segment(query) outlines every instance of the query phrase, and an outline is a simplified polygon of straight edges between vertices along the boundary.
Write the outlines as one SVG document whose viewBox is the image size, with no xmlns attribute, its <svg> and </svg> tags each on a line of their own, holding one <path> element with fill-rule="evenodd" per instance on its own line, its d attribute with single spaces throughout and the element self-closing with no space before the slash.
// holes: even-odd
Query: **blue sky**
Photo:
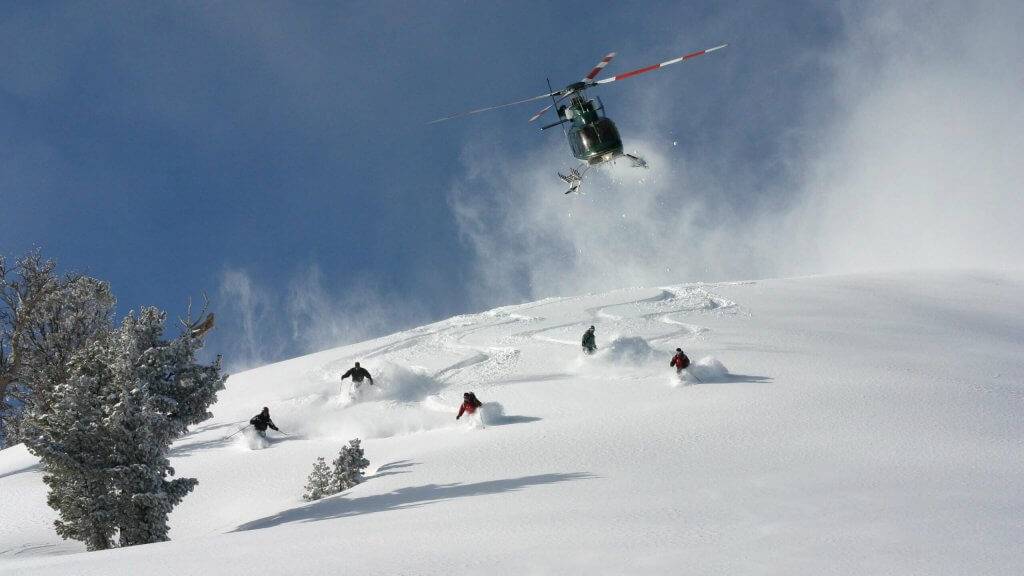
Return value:
<svg viewBox="0 0 1024 576">
<path fill-rule="evenodd" d="M 1023 10 L 1011 3 L 910 2 L 894 8 L 886 3 L 761 2 L 355 3 L 324 2 L 6 3 L 0 27 L 0 252 L 12 256 L 37 246 L 64 266 L 112 281 L 123 311 L 151 303 L 178 314 L 188 297 L 207 290 L 222 321 L 210 345 L 234 366 L 249 365 L 517 300 L 636 284 L 746 278 L 943 262 L 935 243 L 951 227 L 968 230 L 944 250 L 966 260 L 992 252 L 973 239 L 986 234 L 1005 248 L 978 266 L 1019 266 L 1018 233 L 1004 214 L 1019 207 L 1019 173 L 1005 151 L 1020 141 L 1020 79 L 1015 28 Z M 562 136 L 527 124 L 533 104 L 431 126 L 424 122 L 449 113 L 543 93 L 547 76 L 557 87 L 579 79 L 609 50 L 619 54 L 605 74 L 615 74 L 726 41 L 729 49 L 604 88 L 599 92 L 627 145 L 653 162 L 642 176 L 621 165 L 596 175 L 583 197 L 563 197 L 555 172 L 574 165 Z M 961 198 L 979 172 L 987 175 L 987 210 L 953 214 L 938 208 Z M 903 203 L 864 193 L 864 188 L 904 178 L 916 174 Z M 860 243 L 866 230 L 881 238 L 922 214 L 898 250 Z M 929 168 L 963 156 L 966 140 L 977 163 L 933 181 Z M 941 102 L 974 110 L 960 128 L 934 134 L 932 126 L 952 127 Z M 929 144 L 929 155 L 909 144 L 882 155 L 901 138 Z M 910 79 L 930 89 L 915 95 Z"/>
</svg>

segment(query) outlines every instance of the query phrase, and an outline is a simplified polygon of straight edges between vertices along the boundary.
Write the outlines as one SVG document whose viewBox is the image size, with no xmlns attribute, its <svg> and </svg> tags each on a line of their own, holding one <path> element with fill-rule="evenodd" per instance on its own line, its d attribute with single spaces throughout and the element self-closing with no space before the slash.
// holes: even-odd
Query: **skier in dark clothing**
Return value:
<svg viewBox="0 0 1024 576">
<path fill-rule="evenodd" d="M 372 386 L 374 383 L 373 378 L 365 368 L 361 367 L 359 362 L 355 362 L 354 367 L 350 369 L 341 376 L 341 381 L 351 376 L 353 382 L 348 392 L 349 398 L 354 402 L 359 400 L 362 395 L 361 386 L 364 379 L 368 379 Z"/>
<path fill-rule="evenodd" d="M 270 418 L 268 407 L 263 407 L 262 411 L 257 415 L 250 419 L 250 423 L 261 436 L 265 436 L 268 427 L 276 431 L 280 431 Z"/>
<path fill-rule="evenodd" d="M 369 372 L 364 368 L 361 367 L 359 362 L 355 362 L 354 367 L 350 369 L 342 375 L 341 380 L 343 380 L 351 376 L 353 381 L 357 387 L 362 383 L 364 379 L 369 379 L 371 385 L 374 384 L 373 379 Z"/>
<path fill-rule="evenodd" d="M 690 363 L 689 359 L 685 353 L 680 348 L 676 348 L 676 354 L 675 354 L 670 362 L 670 366 L 675 367 L 678 374 L 688 367 Z"/>
<path fill-rule="evenodd" d="M 586 354 L 593 354 L 596 349 L 595 326 L 591 326 L 584 334 L 582 338 L 582 347 Z"/>
<path fill-rule="evenodd" d="M 458 420 L 464 413 L 470 415 L 474 414 L 477 408 L 483 405 L 477 398 L 473 392 L 466 392 L 464 395 L 464 401 L 460 408 L 456 419 Z"/>
</svg>

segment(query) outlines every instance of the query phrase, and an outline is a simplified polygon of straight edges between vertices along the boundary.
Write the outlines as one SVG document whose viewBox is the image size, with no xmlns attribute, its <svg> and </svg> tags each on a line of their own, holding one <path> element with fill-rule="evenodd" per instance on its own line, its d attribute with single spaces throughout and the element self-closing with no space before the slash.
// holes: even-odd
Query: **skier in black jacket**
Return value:
<svg viewBox="0 0 1024 576">
<path fill-rule="evenodd" d="M 270 417 L 268 407 L 263 407 L 262 411 L 257 415 L 250 419 L 250 424 L 253 425 L 256 430 L 261 436 L 265 436 L 268 427 L 276 431 L 279 431 L 278 427 L 273 423 Z"/>
<path fill-rule="evenodd" d="M 351 376 L 356 387 L 361 384 L 364 379 L 369 379 L 371 385 L 374 384 L 373 379 L 369 372 L 364 368 L 361 367 L 359 362 L 355 362 L 354 367 L 350 369 L 341 376 L 341 381 Z"/>
<path fill-rule="evenodd" d="M 595 326 L 591 326 L 584 334 L 582 338 L 582 346 L 585 353 L 592 354 L 596 351 Z"/>
</svg>

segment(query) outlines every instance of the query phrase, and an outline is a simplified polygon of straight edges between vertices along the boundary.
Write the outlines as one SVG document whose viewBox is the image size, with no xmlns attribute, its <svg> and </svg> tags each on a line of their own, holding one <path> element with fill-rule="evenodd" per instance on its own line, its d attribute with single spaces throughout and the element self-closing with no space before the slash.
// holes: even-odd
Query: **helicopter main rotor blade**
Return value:
<svg viewBox="0 0 1024 576">
<path fill-rule="evenodd" d="M 532 123 L 539 118 L 553 106 L 555 105 L 553 103 L 547 105 L 531 117 L 528 122 Z"/>
<path fill-rule="evenodd" d="M 691 59 L 727 47 L 728 43 L 715 47 L 690 53 L 661 63 L 634 70 L 595 82 L 593 84 L 603 84 L 626 79 L 644 73 L 655 70 L 659 68 Z"/>
<path fill-rule="evenodd" d="M 606 55 L 583 79 L 584 82 L 591 83 L 596 76 L 605 68 L 616 55 L 615 51 Z"/>
<path fill-rule="evenodd" d="M 512 106 L 530 102 L 550 97 L 550 96 L 559 94 L 559 92 L 552 92 L 537 96 L 499 105 L 482 108 L 459 113 L 449 116 L 433 120 L 426 124 L 433 124 L 465 116 L 472 115 L 488 111 Z"/>
</svg>

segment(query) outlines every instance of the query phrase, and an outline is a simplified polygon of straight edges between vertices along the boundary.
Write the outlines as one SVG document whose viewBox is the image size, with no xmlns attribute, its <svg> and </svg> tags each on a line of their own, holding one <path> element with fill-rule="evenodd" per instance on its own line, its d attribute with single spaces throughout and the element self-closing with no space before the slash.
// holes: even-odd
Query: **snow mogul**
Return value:
<svg viewBox="0 0 1024 576">
<path fill-rule="evenodd" d="M 456 417 L 456 420 L 460 419 L 464 414 L 473 415 L 478 408 L 482 406 L 482 402 L 478 400 L 474 392 L 467 392 L 463 394 L 464 401 L 460 407 L 459 411 Z"/>
<path fill-rule="evenodd" d="M 582 345 L 583 351 L 587 354 L 593 354 L 596 350 L 595 328 L 593 325 L 583 334 L 582 341 Z"/>
<path fill-rule="evenodd" d="M 268 407 L 263 407 L 262 411 L 257 415 L 251 418 L 249 422 L 254 428 L 260 436 L 266 438 L 266 431 L 268 427 L 276 431 L 280 432 L 279 428 L 275 425 L 270 416 Z"/>
</svg>

